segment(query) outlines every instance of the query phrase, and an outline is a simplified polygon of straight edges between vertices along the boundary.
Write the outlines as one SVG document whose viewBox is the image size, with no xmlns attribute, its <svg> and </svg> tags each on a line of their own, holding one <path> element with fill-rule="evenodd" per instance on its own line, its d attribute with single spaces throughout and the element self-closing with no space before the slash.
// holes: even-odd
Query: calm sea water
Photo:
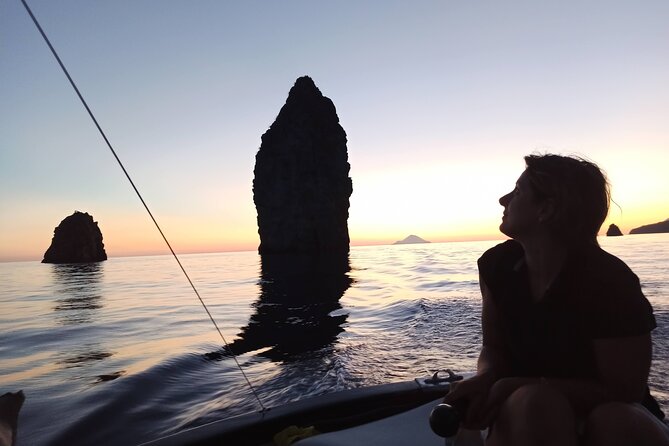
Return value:
<svg viewBox="0 0 669 446">
<path fill-rule="evenodd" d="M 480 301 L 475 259 L 498 241 L 417 245 L 356 247 L 350 253 L 350 272 L 295 262 L 277 266 L 262 264 L 256 252 L 186 255 L 181 258 L 231 348 L 226 348 L 174 260 L 167 256 L 116 258 L 95 265 L 47 265 L 36 262 L 0 263 L 0 371 L 0 393 L 23 389 L 27 398 L 20 417 L 19 445 L 70 444 L 134 444 L 191 426 L 259 409 L 229 353 L 232 349 L 266 407 L 348 388 L 410 379 L 438 369 L 451 368 L 459 371 L 474 370 L 480 342 Z M 654 333 L 654 359 L 651 375 L 651 389 L 666 410 L 669 403 L 669 234 L 601 238 L 602 246 L 628 263 L 640 278 L 646 295 L 653 305 L 659 327 Z"/>
</svg>

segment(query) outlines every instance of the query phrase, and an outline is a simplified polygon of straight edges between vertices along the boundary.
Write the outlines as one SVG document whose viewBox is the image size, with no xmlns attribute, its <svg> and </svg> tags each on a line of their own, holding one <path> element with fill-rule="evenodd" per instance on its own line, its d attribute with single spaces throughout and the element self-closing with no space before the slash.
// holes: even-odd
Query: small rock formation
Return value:
<svg viewBox="0 0 669 446">
<path fill-rule="evenodd" d="M 617 225 L 611 223 L 606 233 L 606 236 L 622 236 L 623 234 Z"/>
<path fill-rule="evenodd" d="M 54 236 L 50 246 L 45 253 L 42 263 L 80 263 L 104 261 L 107 257 L 104 247 L 102 234 L 97 224 L 89 214 L 76 211 L 73 214 L 65 218 L 54 230 Z"/>
<path fill-rule="evenodd" d="M 664 233 L 669 232 L 669 219 L 664 221 L 646 225 L 636 228 L 632 229 L 629 234 L 637 234 L 660 233 Z"/>
<path fill-rule="evenodd" d="M 415 235 L 409 235 L 404 239 L 393 243 L 394 245 L 405 244 L 413 244 L 426 243 L 430 243 L 430 242 L 419 237 Z"/>
<path fill-rule="evenodd" d="M 275 121 L 262 137 L 261 146 L 256 156 L 253 186 L 254 202 L 256 206 L 260 240 L 259 254 L 294 253 L 348 253 L 350 243 L 347 224 L 349 203 L 349 198 L 352 192 L 352 182 L 349 176 L 350 166 L 348 162 L 346 133 L 339 123 L 334 104 L 329 98 L 323 96 L 310 77 L 305 76 L 297 79 Z"/>
</svg>

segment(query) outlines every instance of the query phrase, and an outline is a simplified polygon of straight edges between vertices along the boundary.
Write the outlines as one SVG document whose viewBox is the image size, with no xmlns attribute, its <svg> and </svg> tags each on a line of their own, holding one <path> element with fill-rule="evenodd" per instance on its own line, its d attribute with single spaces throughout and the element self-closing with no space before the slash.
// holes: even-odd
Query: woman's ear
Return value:
<svg viewBox="0 0 669 446">
<path fill-rule="evenodd" d="M 554 198 L 546 198 L 542 203 L 539 209 L 538 215 L 538 219 L 539 223 L 544 223 L 552 219 L 556 212 L 556 204 Z"/>
</svg>

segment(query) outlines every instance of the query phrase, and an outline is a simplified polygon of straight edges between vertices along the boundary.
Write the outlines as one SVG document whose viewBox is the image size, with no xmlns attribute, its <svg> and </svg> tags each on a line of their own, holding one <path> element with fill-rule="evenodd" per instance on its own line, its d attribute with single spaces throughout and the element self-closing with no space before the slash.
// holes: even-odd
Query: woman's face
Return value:
<svg viewBox="0 0 669 446">
<path fill-rule="evenodd" d="M 504 207 L 504 211 L 501 224 L 499 228 L 501 232 L 510 237 L 515 238 L 532 233 L 539 228 L 539 218 L 541 210 L 541 203 L 537 198 L 530 184 L 526 170 L 519 178 L 513 191 L 503 196 L 499 199 L 499 203 Z"/>
</svg>

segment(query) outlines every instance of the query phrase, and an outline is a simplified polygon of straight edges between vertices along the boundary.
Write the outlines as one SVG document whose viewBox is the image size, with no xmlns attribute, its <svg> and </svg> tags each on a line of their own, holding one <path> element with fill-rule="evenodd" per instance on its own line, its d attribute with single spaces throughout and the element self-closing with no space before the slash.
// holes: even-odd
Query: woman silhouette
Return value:
<svg viewBox="0 0 669 446">
<path fill-rule="evenodd" d="M 475 376 L 454 386 L 445 399 L 446 403 L 468 403 L 463 427 L 488 429 L 486 446 L 561 445 L 669 445 L 667 426 L 658 420 L 664 416 L 648 391 L 647 380 L 651 362 L 651 331 L 656 327 L 652 308 L 642 293 L 637 276 L 620 260 L 599 247 L 596 236 L 608 212 L 610 198 L 608 182 L 596 164 L 577 158 L 548 154 L 525 156 L 526 167 L 513 190 L 498 200 L 504 209 L 500 230 L 511 239 L 488 250 L 478 261 L 483 302 L 482 319 L 483 343 Z"/>
</svg>

